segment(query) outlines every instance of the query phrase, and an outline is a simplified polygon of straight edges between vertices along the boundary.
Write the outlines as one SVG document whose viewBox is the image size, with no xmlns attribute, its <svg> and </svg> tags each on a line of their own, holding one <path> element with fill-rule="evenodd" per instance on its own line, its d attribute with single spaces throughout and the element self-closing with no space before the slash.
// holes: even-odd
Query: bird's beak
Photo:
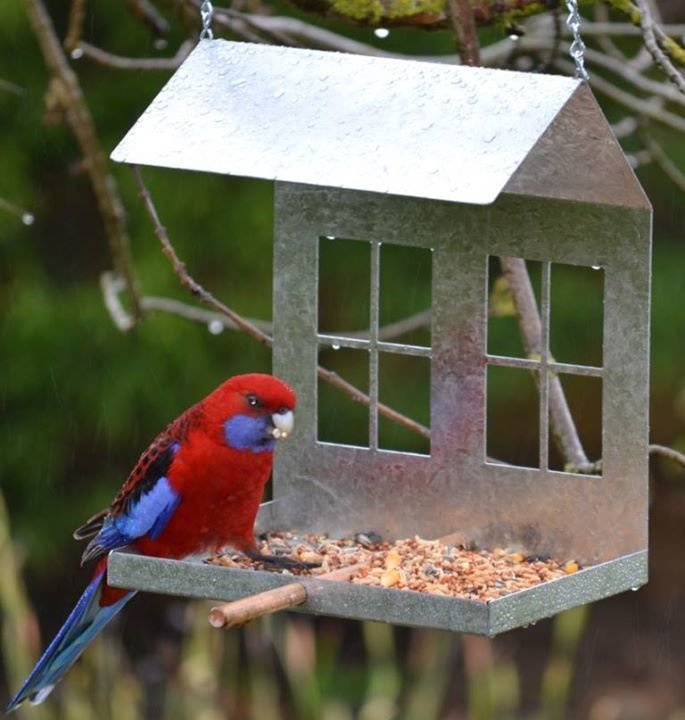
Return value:
<svg viewBox="0 0 685 720">
<path fill-rule="evenodd" d="M 294 415 L 292 411 L 286 411 L 284 412 L 274 413 L 271 417 L 273 425 L 272 435 L 276 440 L 286 439 L 291 434 L 294 427 Z"/>
</svg>

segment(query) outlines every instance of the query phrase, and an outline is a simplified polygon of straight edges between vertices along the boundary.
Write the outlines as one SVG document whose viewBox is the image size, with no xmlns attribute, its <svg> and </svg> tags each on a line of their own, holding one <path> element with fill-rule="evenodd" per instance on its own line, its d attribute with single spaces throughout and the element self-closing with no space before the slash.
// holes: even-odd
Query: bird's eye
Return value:
<svg viewBox="0 0 685 720">
<path fill-rule="evenodd" d="M 261 402 L 257 395 L 252 393 L 247 395 L 246 398 L 249 406 L 255 408 L 261 407 Z"/>
</svg>

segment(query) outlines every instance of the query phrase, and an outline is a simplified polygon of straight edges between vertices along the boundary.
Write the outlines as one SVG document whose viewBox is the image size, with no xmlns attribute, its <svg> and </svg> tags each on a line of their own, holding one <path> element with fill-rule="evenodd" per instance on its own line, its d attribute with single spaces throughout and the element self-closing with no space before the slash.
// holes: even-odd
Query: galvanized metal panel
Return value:
<svg viewBox="0 0 685 720">
<path fill-rule="evenodd" d="M 650 212 L 508 196 L 485 208 L 279 183 L 276 191 L 275 302 L 274 370 L 292 383 L 301 398 L 297 433 L 277 453 L 273 526 L 340 534 L 373 529 L 388 537 L 437 536 L 457 531 L 483 546 L 521 547 L 528 552 L 581 560 L 585 564 L 603 562 L 644 549 L 647 543 L 647 415 Z M 484 417 L 485 397 L 486 260 L 489 254 L 603 267 L 605 276 L 603 477 L 595 477 L 485 463 Z M 432 455 L 428 457 L 324 444 L 316 441 L 317 273 L 318 238 L 325 235 L 433 248 L 433 283 Z"/>
<path fill-rule="evenodd" d="M 113 552 L 109 556 L 108 581 L 113 586 L 189 597 L 228 601 L 294 582 L 301 582 L 309 591 L 308 601 L 293 610 L 311 613 L 413 626 L 430 627 L 470 633 L 493 635 L 536 621 L 579 604 L 591 602 L 645 583 L 647 579 L 647 552 L 642 552 L 616 560 L 489 602 L 474 601 L 400 590 L 375 588 L 344 582 L 333 582 L 315 578 L 296 578 L 286 575 L 261 571 L 230 569 L 194 561 L 179 561 L 147 557 L 123 552 Z"/>
<path fill-rule="evenodd" d="M 648 209 L 650 204 L 588 85 L 583 83 L 575 91 L 573 95 L 547 129 L 531 152 L 506 185 L 503 192 L 540 197 L 573 200 L 582 202 Z"/>
<path fill-rule="evenodd" d="M 213 172 L 479 204 L 492 203 L 580 83 L 564 77 L 370 57 L 205 39 L 200 43 L 114 151 L 111 158 L 121 162 Z"/>
</svg>

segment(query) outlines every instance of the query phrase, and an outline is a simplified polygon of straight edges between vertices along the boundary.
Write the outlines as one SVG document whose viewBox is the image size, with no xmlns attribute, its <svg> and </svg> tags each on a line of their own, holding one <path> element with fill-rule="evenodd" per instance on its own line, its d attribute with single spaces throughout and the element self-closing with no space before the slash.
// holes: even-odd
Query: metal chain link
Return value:
<svg viewBox="0 0 685 720">
<path fill-rule="evenodd" d="M 202 30 L 200 34 L 200 39 L 213 39 L 213 33 L 211 26 L 214 9 L 211 0 L 203 0 L 200 8 L 200 12 L 202 21 Z"/>
<path fill-rule="evenodd" d="M 577 0 L 565 0 L 569 14 L 566 21 L 567 26 L 571 32 L 573 37 L 573 41 L 570 47 L 569 52 L 576 65 L 576 71 L 575 76 L 588 82 L 589 76 L 585 67 L 585 51 L 586 47 L 580 35 L 581 17 L 579 13 Z"/>
</svg>

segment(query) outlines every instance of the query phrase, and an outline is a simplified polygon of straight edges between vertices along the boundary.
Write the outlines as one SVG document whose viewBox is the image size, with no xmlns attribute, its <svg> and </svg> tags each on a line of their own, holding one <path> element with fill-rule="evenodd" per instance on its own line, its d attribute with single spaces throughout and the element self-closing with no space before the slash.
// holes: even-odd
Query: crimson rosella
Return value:
<svg viewBox="0 0 685 720">
<path fill-rule="evenodd" d="M 169 558 L 180 558 L 199 553 L 213 553 L 227 547 L 235 548 L 254 558 L 277 564 L 299 564 L 288 559 L 260 555 L 253 534 L 256 513 L 272 468 L 273 452 L 276 440 L 287 437 L 293 429 L 295 394 L 290 387 L 275 377 L 263 374 L 248 374 L 234 377 L 226 381 L 203 400 L 187 410 L 167 427 L 141 456 L 110 507 L 90 519 L 73 534 L 76 539 L 89 539 L 81 562 L 99 559 L 93 578 L 62 627 L 6 709 L 8 713 L 26 699 L 38 704 L 43 701 L 93 638 L 136 593 L 107 585 L 107 553 L 115 548 L 130 547 L 141 554 Z"/>
</svg>

